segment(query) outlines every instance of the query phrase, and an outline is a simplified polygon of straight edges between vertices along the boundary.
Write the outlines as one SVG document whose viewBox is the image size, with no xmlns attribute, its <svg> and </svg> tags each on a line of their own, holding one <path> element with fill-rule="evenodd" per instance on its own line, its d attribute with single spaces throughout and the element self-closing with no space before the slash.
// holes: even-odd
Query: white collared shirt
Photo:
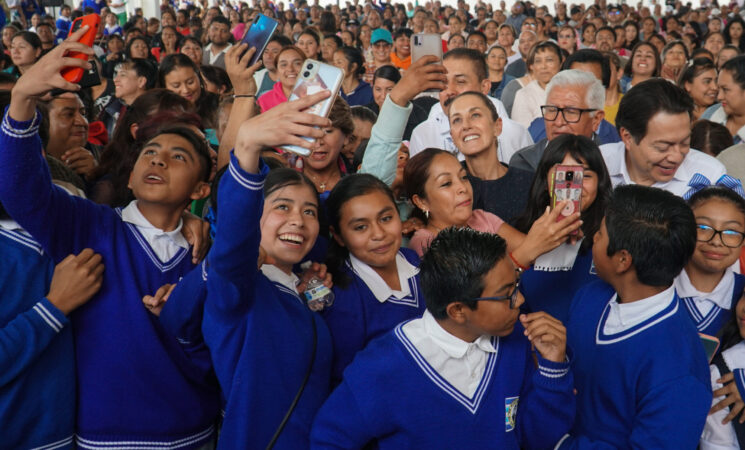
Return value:
<svg viewBox="0 0 745 450">
<path fill-rule="evenodd" d="M 706 422 L 701 438 L 700 445 L 700 450 L 740 450 L 736 433 L 731 423 L 722 424 L 722 422 L 729 413 L 729 408 L 724 408 L 712 414 L 707 415 Z M 736 369 L 740 369 L 745 368 L 745 341 L 742 341 L 734 346 L 722 352 L 722 356 L 727 367 L 732 371 Z M 721 377 L 719 369 L 716 365 L 710 365 L 710 372 L 711 376 L 712 390 L 720 389 L 724 386 L 716 381 Z M 725 396 L 719 396 L 712 399 L 712 407 L 725 398 Z"/>
<path fill-rule="evenodd" d="M 656 182 L 652 186 L 668 191 L 678 196 L 683 196 L 690 188 L 688 184 L 695 173 L 700 173 L 713 183 L 726 173 L 724 165 L 715 158 L 696 150 L 691 149 L 670 181 L 664 183 Z M 599 146 L 610 176 L 613 186 L 636 184 L 631 179 L 627 169 L 625 160 L 626 150 L 623 141 Z"/>
<path fill-rule="evenodd" d="M 637 325 L 654 316 L 669 306 L 674 299 L 675 289 L 672 285 L 668 289 L 650 297 L 629 303 L 618 303 L 618 298 L 616 293 L 610 301 L 610 311 L 603 328 L 603 333 L 607 335 L 612 335 L 623 332 Z"/>
<path fill-rule="evenodd" d="M 188 249 L 190 246 L 186 239 L 182 234 L 183 220 L 179 220 L 178 226 L 172 231 L 167 232 L 157 228 L 148 221 L 142 214 L 137 206 L 137 200 L 133 200 L 128 206 L 122 209 L 121 213 L 122 220 L 135 226 L 139 232 L 145 239 L 160 261 L 160 262 L 165 263 L 169 261 L 182 249 Z"/>
<path fill-rule="evenodd" d="M 674 282 L 674 286 L 680 298 L 692 298 L 696 307 L 703 317 L 707 315 L 715 305 L 724 310 L 729 310 L 731 306 L 732 294 L 734 288 L 735 280 L 734 272 L 732 268 L 728 268 L 720 281 L 712 292 L 707 293 L 697 290 L 693 285 L 685 269 L 684 268 Z"/>
<path fill-rule="evenodd" d="M 474 395 L 484 374 L 489 353 L 497 353 L 489 336 L 482 336 L 471 343 L 466 342 L 452 335 L 442 328 L 429 311 L 425 311 L 422 318 L 413 320 L 405 324 L 402 329 L 408 339 L 427 362 L 437 373 L 461 393 L 470 398 Z"/>
<path fill-rule="evenodd" d="M 274 265 L 268 264 L 263 264 L 260 269 L 263 274 L 270 280 L 283 286 L 296 293 L 297 293 L 297 285 L 299 281 L 298 276 L 293 273 L 289 274 L 286 273 Z"/>
<path fill-rule="evenodd" d="M 547 94 L 545 88 L 541 87 L 537 80 L 533 80 L 524 87 L 516 92 L 512 112 L 512 119 L 527 128 L 528 128 L 534 119 L 542 116 L 540 107 L 546 103 Z"/>
<path fill-rule="evenodd" d="M 427 120 L 418 125 L 412 132 L 409 149 L 411 157 L 430 147 L 442 149 L 453 153 L 461 162 L 466 158 L 458 151 L 450 134 L 450 127 L 448 118 L 439 102 L 432 106 Z M 502 120 L 502 131 L 498 138 L 498 158 L 501 163 L 508 164 L 513 154 L 519 150 L 534 143 L 527 129 L 518 123 L 510 119 L 501 101 L 492 97 L 488 97 L 496 107 L 499 116 Z"/>
<path fill-rule="evenodd" d="M 204 52 L 208 55 L 210 65 L 213 65 L 220 55 L 227 52 L 227 50 L 231 48 L 232 44 L 228 43 L 226 47 L 222 50 L 216 54 L 213 54 L 211 50 L 212 45 L 211 43 L 204 48 Z"/>
<path fill-rule="evenodd" d="M 399 252 L 396 256 L 396 262 L 400 286 L 400 290 L 392 290 L 377 272 L 368 265 L 358 259 L 354 255 L 350 254 L 350 260 L 352 267 L 357 274 L 368 287 L 379 302 L 382 303 L 393 297 L 397 299 L 402 299 L 412 294 L 409 285 L 408 280 L 418 274 L 419 269 L 408 262 L 404 256 Z"/>
</svg>

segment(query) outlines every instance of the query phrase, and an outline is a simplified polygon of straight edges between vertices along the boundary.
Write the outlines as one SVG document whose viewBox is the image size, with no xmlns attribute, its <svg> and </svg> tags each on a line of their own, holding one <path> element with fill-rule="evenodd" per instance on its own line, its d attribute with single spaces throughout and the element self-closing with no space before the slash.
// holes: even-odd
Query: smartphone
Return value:
<svg viewBox="0 0 745 450">
<path fill-rule="evenodd" d="M 439 34 L 418 33 L 411 36 L 411 49 L 412 63 L 424 56 L 429 55 L 434 55 L 441 61 L 443 56 L 442 49 L 442 40 Z"/>
<path fill-rule="evenodd" d="M 72 24 L 70 31 L 70 35 L 77 31 L 84 25 L 88 25 L 89 29 L 78 41 L 92 48 L 98 28 L 100 24 L 100 17 L 96 14 L 90 14 L 77 18 Z M 61 74 L 66 80 L 72 83 L 79 83 L 84 74 L 85 69 L 76 67 L 69 67 L 62 69 Z M 64 56 L 76 58 L 88 61 L 88 55 L 78 52 L 71 52 Z"/>
<path fill-rule="evenodd" d="M 85 88 L 100 85 L 101 83 L 101 79 L 97 64 L 91 60 L 91 69 L 85 70 L 79 82 L 78 83 L 81 88 Z"/>
<path fill-rule="evenodd" d="M 292 101 L 326 90 L 330 91 L 331 95 L 321 102 L 309 108 L 305 111 L 323 117 L 327 117 L 340 88 L 343 78 L 343 71 L 337 67 L 319 62 L 311 59 L 306 59 L 303 63 L 299 76 L 293 89 L 288 101 Z M 310 150 L 302 147 L 291 145 L 281 147 L 284 149 L 305 156 L 310 155 Z M 315 139 L 308 137 L 303 137 L 311 143 Z"/>
<path fill-rule="evenodd" d="M 720 345 L 720 342 L 718 338 L 701 333 L 699 333 L 700 338 L 703 344 L 709 364 L 711 363 Z"/>
<path fill-rule="evenodd" d="M 262 14 L 257 14 L 252 23 L 242 38 L 241 43 L 249 44 L 247 50 L 253 48 L 257 49 L 247 66 L 251 66 L 260 60 L 262 54 L 278 25 L 277 21 Z M 241 57 L 246 53 L 244 52 Z"/>
<path fill-rule="evenodd" d="M 563 208 L 557 220 L 560 221 L 576 212 L 581 211 L 581 198 L 583 182 L 583 166 L 575 165 L 559 165 L 555 167 L 550 188 L 552 204 L 553 209 L 557 204 L 566 200 L 572 201 Z"/>
</svg>

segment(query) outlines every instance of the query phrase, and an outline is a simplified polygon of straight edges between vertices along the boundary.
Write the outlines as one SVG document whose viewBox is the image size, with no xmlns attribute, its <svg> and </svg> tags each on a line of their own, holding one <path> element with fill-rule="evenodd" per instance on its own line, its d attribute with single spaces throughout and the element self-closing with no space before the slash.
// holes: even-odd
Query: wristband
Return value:
<svg viewBox="0 0 745 450">
<path fill-rule="evenodd" d="M 254 98 L 257 96 L 254 94 L 233 94 L 232 97 L 233 99 L 240 98 Z"/>
<path fill-rule="evenodd" d="M 513 254 L 514 253 L 510 252 L 508 254 L 513 263 L 517 268 L 520 272 L 522 272 L 528 270 L 529 268 L 519 263 L 513 255 Z"/>
</svg>

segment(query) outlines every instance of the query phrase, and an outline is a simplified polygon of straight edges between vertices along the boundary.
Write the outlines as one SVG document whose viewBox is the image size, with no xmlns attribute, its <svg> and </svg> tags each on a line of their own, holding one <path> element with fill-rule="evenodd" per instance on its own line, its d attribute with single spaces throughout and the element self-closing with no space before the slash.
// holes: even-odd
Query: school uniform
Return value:
<svg viewBox="0 0 745 450">
<path fill-rule="evenodd" d="M 213 439 L 219 404 L 218 392 L 212 387 L 198 382 L 199 370 L 192 365 L 176 339 L 170 336 L 142 304 L 142 296 L 156 292 L 164 284 L 176 282 L 191 269 L 190 250 L 180 233 L 180 225 L 175 232 L 164 232 L 149 224 L 134 203 L 123 209 L 115 210 L 68 194 L 52 184 L 48 169 L 43 159 L 38 131 L 41 116 L 37 113 L 31 121 L 17 122 L 5 113 L 0 134 L 0 169 L 0 200 L 12 217 L 39 242 L 55 263 L 86 248 L 91 248 L 102 255 L 105 268 L 101 289 L 92 299 L 71 314 L 75 346 L 77 381 L 76 441 L 78 446 L 93 449 L 125 446 L 134 440 L 144 446 L 179 448 L 199 447 Z"/>
<path fill-rule="evenodd" d="M 522 309 L 528 312 L 544 311 L 555 318 L 566 324 L 569 318 L 569 312 L 573 298 L 581 288 L 598 279 L 593 263 L 591 247 L 580 252 L 581 241 L 573 245 L 563 244 L 552 251 L 537 258 L 533 266 L 521 274 L 520 289 L 525 299 Z"/>
<path fill-rule="evenodd" d="M 55 265 L 38 243 L 12 220 L 0 222 L 0 285 L 3 289 L 0 293 L 0 422 L 3 428 L 0 444 L 3 448 L 73 448 L 75 403 L 75 359 L 72 330 L 66 316 L 46 299 Z"/>
<path fill-rule="evenodd" d="M 333 392 L 316 417 L 311 438 L 311 448 L 360 448 L 371 442 L 383 449 L 418 448 L 467 448 L 490 449 L 551 448 L 571 425 L 574 418 L 575 406 L 569 363 L 554 363 L 538 357 L 538 369 L 534 364 L 529 343 L 519 322 L 511 334 L 505 337 L 482 336 L 472 343 L 465 342 L 446 332 L 429 313 L 425 312 L 423 317 L 404 323 L 372 342 L 355 359 L 345 372 L 342 384 Z"/>
<path fill-rule="evenodd" d="M 577 418 L 571 431 L 556 448 L 639 448 L 672 449 L 695 448 L 701 434 L 711 402 L 712 395 L 705 353 L 696 331 L 672 286 L 656 295 L 632 303 L 620 304 L 612 287 L 600 280 L 583 288 L 573 301 L 567 328 L 567 344 L 572 349 L 575 384 L 577 391 Z"/>
<path fill-rule="evenodd" d="M 259 175 L 242 171 L 235 156 L 231 155 L 229 169 L 220 182 L 217 237 L 208 256 L 207 275 L 207 293 L 202 330 L 211 354 L 216 373 L 227 402 L 218 449 L 265 449 L 277 429 L 309 372 L 303 392 L 274 448 L 281 449 L 307 448 L 312 420 L 329 391 L 332 356 L 331 336 L 321 316 L 310 311 L 295 289 L 297 276 L 289 275 L 272 265 L 263 265 L 261 270 L 256 269 L 261 237 L 258 212 L 263 210 L 263 183 L 269 168 L 262 161 Z"/>
<path fill-rule="evenodd" d="M 332 381 L 335 386 L 341 381 L 343 371 L 360 351 L 372 340 L 393 329 L 397 324 L 422 315 L 426 308 L 418 274 L 419 258 L 413 250 L 401 248 L 396 257 L 400 287 L 399 291 L 393 291 L 372 268 L 351 254 L 343 269 L 351 281 L 346 287 L 342 288 L 337 285 L 333 287 L 335 298 L 333 305 L 322 313 L 331 334 L 334 351 L 332 374 Z"/>
<path fill-rule="evenodd" d="M 739 423 L 739 415 L 732 421 L 726 424 L 721 423 L 730 412 L 730 408 L 724 408 L 708 416 L 699 444 L 701 450 L 740 450 L 745 443 L 745 425 Z M 723 351 L 714 358 L 714 362 L 710 367 L 712 390 L 723 388 L 722 384 L 717 382 L 721 376 L 729 372 L 735 373 L 745 367 L 745 340 Z M 720 396 L 712 399 L 712 407 L 723 400 L 726 396 Z M 734 379 L 738 380 L 737 374 Z"/>
<path fill-rule="evenodd" d="M 685 269 L 681 271 L 680 275 L 675 279 L 674 284 L 677 294 L 697 329 L 701 333 L 711 336 L 717 336 L 722 327 L 726 324 L 745 288 L 745 276 L 735 273 L 732 268 L 728 268 L 720 281 L 712 292 L 704 293 L 697 290 L 693 285 Z"/>
</svg>

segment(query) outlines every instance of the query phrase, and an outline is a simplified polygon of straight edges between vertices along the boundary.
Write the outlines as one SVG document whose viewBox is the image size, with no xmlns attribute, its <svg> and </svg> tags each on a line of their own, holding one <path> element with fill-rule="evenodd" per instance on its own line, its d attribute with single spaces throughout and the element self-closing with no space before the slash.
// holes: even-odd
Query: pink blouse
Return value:
<svg viewBox="0 0 745 450">
<path fill-rule="evenodd" d="M 472 210 L 472 214 L 466 225 L 475 230 L 492 234 L 496 234 L 504 223 L 502 219 L 495 215 L 480 209 Z M 409 248 L 415 251 L 421 258 L 431 242 L 436 235 L 427 229 L 421 229 L 416 231 L 410 240 L 409 244 Z"/>
</svg>

